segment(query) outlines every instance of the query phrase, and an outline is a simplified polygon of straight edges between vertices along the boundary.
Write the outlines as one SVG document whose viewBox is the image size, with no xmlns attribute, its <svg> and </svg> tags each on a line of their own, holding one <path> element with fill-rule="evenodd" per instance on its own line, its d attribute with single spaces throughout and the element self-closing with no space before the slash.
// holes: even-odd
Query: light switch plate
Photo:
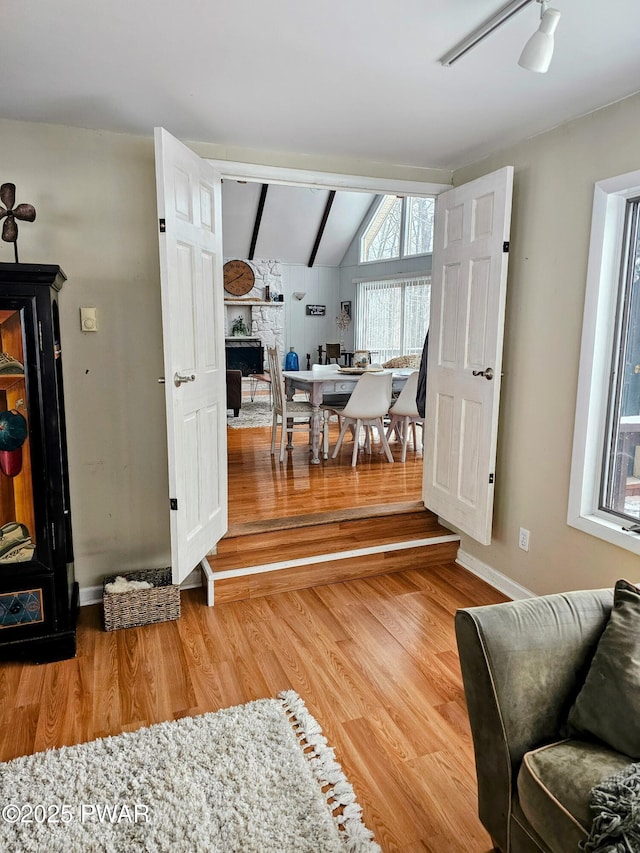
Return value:
<svg viewBox="0 0 640 853">
<path fill-rule="evenodd" d="M 95 307 L 80 307 L 81 330 L 84 332 L 95 332 L 98 330 L 97 313 Z"/>
</svg>

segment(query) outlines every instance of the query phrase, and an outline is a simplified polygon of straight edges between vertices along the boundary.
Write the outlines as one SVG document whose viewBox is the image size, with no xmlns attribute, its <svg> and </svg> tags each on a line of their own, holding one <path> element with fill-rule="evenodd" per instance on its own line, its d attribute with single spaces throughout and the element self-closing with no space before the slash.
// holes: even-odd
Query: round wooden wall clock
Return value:
<svg viewBox="0 0 640 853">
<path fill-rule="evenodd" d="M 224 290 L 235 296 L 242 296 L 246 294 L 254 287 L 255 281 L 255 274 L 251 266 L 243 260 L 231 260 L 224 264 L 223 270 L 224 276 Z"/>
</svg>

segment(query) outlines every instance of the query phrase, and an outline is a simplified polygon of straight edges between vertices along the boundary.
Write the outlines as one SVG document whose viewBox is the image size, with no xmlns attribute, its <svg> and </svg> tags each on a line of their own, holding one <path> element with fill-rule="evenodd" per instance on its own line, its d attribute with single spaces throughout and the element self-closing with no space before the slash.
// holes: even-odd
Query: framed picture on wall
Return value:
<svg viewBox="0 0 640 853">
<path fill-rule="evenodd" d="M 341 302 L 341 313 L 346 313 L 351 319 L 352 313 L 351 307 L 352 305 L 351 301 L 345 301 Z"/>
</svg>

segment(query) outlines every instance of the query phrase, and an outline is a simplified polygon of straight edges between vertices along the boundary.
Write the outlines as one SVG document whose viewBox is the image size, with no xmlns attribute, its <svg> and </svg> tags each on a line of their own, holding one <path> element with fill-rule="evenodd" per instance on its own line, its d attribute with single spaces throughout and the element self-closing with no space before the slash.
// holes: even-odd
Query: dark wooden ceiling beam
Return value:
<svg viewBox="0 0 640 853">
<path fill-rule="evenodd" d="M 323 215 L 321 220 L 316 238 L 310 257 L 308 264 L 308 267 L 312 267 L 314 263 L 326 225 L 336 193 L 336 190 L 330 190 Z"/>
<path fill-rule="evenodd" d="M 269 184 L 262 184 L 260 196 L 252 235 L 248 259 L 253 260 L 264 208 Z"/>
</svg>

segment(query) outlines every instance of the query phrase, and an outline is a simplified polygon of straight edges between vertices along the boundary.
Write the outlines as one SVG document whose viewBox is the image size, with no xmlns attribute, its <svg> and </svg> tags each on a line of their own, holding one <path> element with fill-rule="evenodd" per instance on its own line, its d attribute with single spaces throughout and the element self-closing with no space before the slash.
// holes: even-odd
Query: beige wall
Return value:
<svg viewBox="0 0 640 853">
<path fill-rule="evenodd" d="M 18 245 L 22 263 L 58 263 L 69 277 L 60 295 L 61 325 L 69 455 L 71 502 L 77 575 L 82 587 L 98 583 L 104 573 L 131 567 L 166 565 L 168 560 L 166 447 L 163 390 L 156 380 L 163 373 L 153 151 L 152 140 L 45 125 L 0 121 L 1 180 L 17 184 L 17 202 L 28 201 L 36 206 L 37 218 L 33 224 L 21 224 Z M 84 305 L 97 307 L 99 331 L 89 335 L 80 331 L 79 308 Z M 13 261 L 13 246 L 0 242 L 0 261 Z"/>
<path fill-rule="evenodd" d="M 152 139 L 0 120 L 1 180 L 15 182 L 18 202 L 33 202 L 39 214 L 35 223 L 20 224 L 19 254 L 23 262 L 60 263 L 69 278 L 60 299 L 63 338 L 72 506 L 77 575 L 83 588 L 99 583 L 103 574 L 118 569 L 169 563 L 165 422 L 163 392 L 156 380 L 163 373 L 153 151 Z M 640 97 L 636 96 L 455 172 L 457 184 L 509 163 L 515 165 L 515 184 L 493 544 L 485 548 L 464 538 L 463 550 L 535 592 L 609 585 L 618 577 L 640 578 L 638 558 L 566 526 L 566 513 L 593 181 L 640 168 L 636 134 L 640 126 Z M 194 144 L 202 156 L 381 177 L 447 182 L 449 174 L 356 161 L 327 160 Z M 82 334 L 79 324 L 79 306 L 96 305 L 101 329 L 97 334 Z M 531 529 L 530 553 L 517 549 L 518 527 Z M 13 261 L 12 246 L 0 242 L 0 261 Z"/>
<path fill-rule="evenodd" d="M 635 96 L 522 143 L 453 174 L 457 185 L 508 164 L 516 167 L 508 280 L 503 379 L 498 451 L 493 544 L 483 547 L 464 536 L 461 549 L 536 593 L 609 586 L 619 577 L 640 580 L 640 560 L 633 554 L 569 527 L 566 521 L 583 307 L 594 182 L 640 168 L 637 140 L 640 129 L 640 97 Z M 531 530 L 530 552 L 526 553 L 517 548 L 519 526 Z"/>
<path fill-rule="evenodd" d="M 19 250 L 22 263 L 58 263 L 69 277 L 60 299 L 76 574 L 82 588 L 99 584 L 103 575 L 116 570 L 169 564 L 168 505 L 164 393 L 157 381 L 163 370 L 153 139 L 49 125 L 0 121 L 1 181 L 17 184 L 17 201 L 36 205 L 37 222 L 20 224 Z M 321 159 L 193 144 L 201 155 L 214 158 L 398 179 L 450 182 L 450 173 L 354 161 Z M 89 334 L 80 332 L 79 307 L 96 306 L 100 332 Z M 13 262 L 13 246 L 0 242 L 0 261 Z"/>
</svg>

